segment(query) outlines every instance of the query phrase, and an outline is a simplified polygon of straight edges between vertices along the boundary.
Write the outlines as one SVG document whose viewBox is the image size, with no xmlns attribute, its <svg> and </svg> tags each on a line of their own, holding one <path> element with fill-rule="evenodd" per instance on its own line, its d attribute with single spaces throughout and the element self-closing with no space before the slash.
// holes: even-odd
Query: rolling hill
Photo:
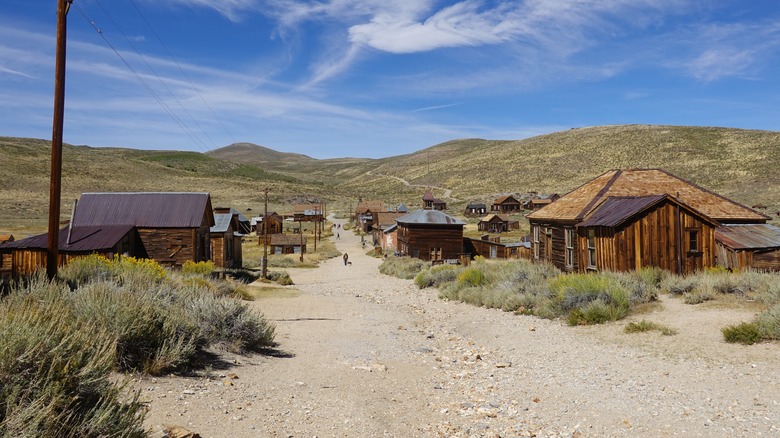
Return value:
<svg viewBox="0 0 780 438">
<path fill-rule="evenodd" d="M 543 193 L 565 193 L 609 169 L 624 168 L 661 168 L 749 206 L 761 204 L 769 207 L 764 211 L 774 217 L 780 206 L 780 132 L 724 128 L 635 125 L 620 125 L 572 129 L 522 140 L 463 139 L 450 141 L 410 154 L 380 159 L 351 158 L 320 160 L 303 155 L 278 152 L 268 148 L 247 143 L 238 143 L 204 154 L 192 152 L 151 151 L 66 145 L 63 154 L 63 218 L 69 214 L 69 202 L 84 191 L 209 191 L 216 205 L 231 205 L 243 211 L 261 206 L 261 188 L 272 185 L 272 207 L 283 209 L 287 201 L 321 197 L 347 205 L 358 196 L 417 205 L 425 186 L 447 188 L 453 191 L 449 200 L 454 211 L 470 200 L 489 202 L 500 194 L 536 191 Z M 0 137 L 0 233 L 26 226 L 44 226 L 48 200 L 50 143 L 45 140 Z M 435 195 L 443 196 L 443 190 L 435 189 Z"/>
</svg>

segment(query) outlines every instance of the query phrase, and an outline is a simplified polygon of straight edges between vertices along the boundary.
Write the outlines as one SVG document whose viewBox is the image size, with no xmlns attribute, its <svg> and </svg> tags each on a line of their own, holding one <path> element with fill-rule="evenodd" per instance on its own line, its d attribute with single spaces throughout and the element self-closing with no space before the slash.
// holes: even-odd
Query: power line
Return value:
<svg viewBox="0 0 780 438">
<path fill-rule="evenodd" d="M 161 106 L 189 137 L 196 145 L 197 143 L 203 151 L 209 150 L 206 146 L 197 136 L 171 108 L 164 101 L 159 95 L 148 83 L 142 76 L 120 53 L 108 39 L 100 28 L 86 13 L 80 5 L 76 4 L 76 7 L 82 16 L 98 34 L 108 46 L 125 65 L 136 77 L 142 85 L 155 99 Z M 152 68 L 152 73 L 161 82 L 160 78 Z M 136 49 L 136 53 L 146 62 L 144 59 Z"/>
<path fill-rule="evenodd" d="M 193 82 L 167 47 L 141 11 L 134 0 L 130 0 L 130 2 L 136 10 L 158 42 L 166 52 L 171 60 L 175 63 L 181 73 L 188 81 L 195 92 L 201 99 L 210 112 L 219 123 L 228 135 L 233 140 L 233 144 L 238 142 L 227 127 L 205 99 Z"/>
</svg>

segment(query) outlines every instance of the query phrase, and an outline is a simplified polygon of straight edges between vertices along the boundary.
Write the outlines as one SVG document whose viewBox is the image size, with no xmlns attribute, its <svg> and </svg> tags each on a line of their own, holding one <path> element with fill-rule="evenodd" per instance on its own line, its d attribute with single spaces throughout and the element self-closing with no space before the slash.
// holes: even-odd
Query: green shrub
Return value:
<svg viewBox="0 0 780 438">
<path fill-rule="evenodd" d="M 665 279 L 661 281 L 661 289 L 672 295 L 682 295 L 690 292 L 698 286 L 699 280 L 697 276 L 682 276 L 670 275 Z"/>
<path fill-rule="evenodd" d="M 425 268 L 427 264 L 420 259 L 408 257 L 387 257 L 379 267 L 381 273 L 404 279 L 412 279 Z"/>
<path fill-rule="evenodd" d="M 747 345 L 751 345 L 761 341 L 762 337 L 757 323 L 753 322 L 748 323 L 743 323 L 726 327 L 722 329 L 722 332 L 726 341 L 730 343 L 739 343 Z"/>
<path fill-rule="evenodd" d="M 449 265 L 441 265 L 439 266 L 435 266 L 430 269 L 422 271 L 415 276 L 415 282 L 419 289 L 430 287 L 438 287 L 442 285 L 453 281 L 457 278 L 458 270 L 455 266 Z"/>
<path fill-rule="evenodd" d="M 702 303 L 708 301 L 713 300 L 714 296 L 712 292 L 708 290 L 695 290 L 692 292 L 684 294 L 684 303 L 693 305 Z"/>
<path fill-rule="evenodd" d="M 757 324 L 763 339 L 772 340 L 780 340 L 780 304 L 775 304 L 775 305 L 757 317 Z"/>
<path fill-rule="evenodd" d="M 286 271 L 268 271 L 267 275 L 267 279 L 280 285 L 286 286 L 294 284 L 292 279 Z"/>
</svg>

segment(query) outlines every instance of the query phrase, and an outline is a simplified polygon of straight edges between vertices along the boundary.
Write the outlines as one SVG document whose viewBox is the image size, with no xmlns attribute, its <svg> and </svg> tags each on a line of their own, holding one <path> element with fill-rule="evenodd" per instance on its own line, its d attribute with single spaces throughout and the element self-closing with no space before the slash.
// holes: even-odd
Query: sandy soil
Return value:
<svg viewBox="0 0 780 438">
<path fill-rule="evenodd" d="M 606 326 L 580 327 L 440 300 L 435 290 L 417 290 L 412 282 L 378 274 L 379 260 L 364 255 L 356 236 L 342 232 L 336 246 L 350 255 L 350 266 L 335 258 L 314 269 L 289 271 L 300 293 L 262 299 L 250 304 L 276 324 L 278 349 L 273 355 L 236 356 L 224 354 L 211 370 L 195 377 L 138 378 L 133 385 L 141 388 L 150 408 L 146 425 L 158 437 L 166 425 L 178 425 L 207 437 L 486 437 L 539 436 L 591 437 L 739 437 L 780 436 L 780 343 L 770 343 L 747 347 L 723 343 L 719 328 L 750 319 L 755 313 L 721 306 L 689 306 L 666 296 L 652 311 Z M 679 330 L 676 336 L 662 336 L 657 333 L 623 334 L 627 321 L 647 319 Z"/>
</svg>

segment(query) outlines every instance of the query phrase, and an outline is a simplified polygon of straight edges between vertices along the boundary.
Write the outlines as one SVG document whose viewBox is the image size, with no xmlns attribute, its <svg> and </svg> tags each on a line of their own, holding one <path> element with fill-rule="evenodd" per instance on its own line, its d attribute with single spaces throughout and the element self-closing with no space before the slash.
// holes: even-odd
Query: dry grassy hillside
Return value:
<svg viewBox="0 0 780 438">
<path fill-rule="evenodd" d="M 262 204 L 262 187 L 273 186 L 271 206 L 283 204 L 288 197 L 304 194 L 323 195 L 327 192 L 321 186 L 303 183 L 291 177 L 265 171 L 255 166 L 238 164 L 215 159 L 199 153 L 167 151 L 147 151 L 65 145 L 63 149 L 62 219 L 67 219 L 70 213 L 72 201 L 84 192 L 115 191 L 203 191 L 211 193 L 213 206 L 233 206 L 244 213 L 248 207 L 256 211 Z M 7 232 L 22 236 L 45 229 L 47 222 L 51 147 L 49 141 L 43 140 L 12 138 L 0 138 L 0 214 L 0 234 Z"/>
<path fill-rule="evenodd" d="M 425 186 L 442 187 L 433 191 L 436 196 L 443 197 L 446 189 L 451 189 L 450 211 L 457 211 L 470 200 L 492 201 L 498 194 L 536 191 L 565 193 L 609 169 L 622 168 L 661 168 L 749 206 L 762 204 L 768 207 L 765 211 L 777 220 L 780 206 L 780 132 L 720 128 L 629 125 L 580 128 L 516 141 L 468 139 L 450 141 L 412 154 L 375 160 L 352 158 L 320 160 L 297 154 L 282 153 L 251 144 L 236 144 L 205 154 L 190 152 L 152 151 L 65 146 L 63 176 L 63 219 L 68 217 L 71 200 L 87 191 L 209 191 L 216 205 L 231 205 L 242 211 L 261 208 L 261 188 L 273 185 L 271 208 L 284 210 L 289 202 L 320 196 L 332 202 L 332 209 L 345 208 L 359 196 L 381 199 L 391 204 L 402 202 L 413 207 L 419 204 Z M 0 137 L 0 233 L 30 227 L 45 227 L 48 204 L 50 146 L 49 141 Z"/>
<path fill-rule="evenodd" d="M 402 186 L 398 181 L 381 175 L 399 176 L 417 184 L 427 184 L 454 189 L 453 196 L 463 200 L 488 199 L 499 193 L 538 191 L 544 193 L 565 193 L 607 170 L 618 168 L 662 168 L 714 191 L 749 205 L 762 204 L 770 206 L 771 214 L 780 209 L 780 139 L 779 132 L 719 128 L 630 125 L 581 128 L 515 141 L 460 140 L 444 143 L 398 160 L 388 160 L 371 172 L 378 193 L 391 193 Z M 368 183 L 366 176 L 344 183 L 344 188 L 365 187 Z"/>
</svg>

